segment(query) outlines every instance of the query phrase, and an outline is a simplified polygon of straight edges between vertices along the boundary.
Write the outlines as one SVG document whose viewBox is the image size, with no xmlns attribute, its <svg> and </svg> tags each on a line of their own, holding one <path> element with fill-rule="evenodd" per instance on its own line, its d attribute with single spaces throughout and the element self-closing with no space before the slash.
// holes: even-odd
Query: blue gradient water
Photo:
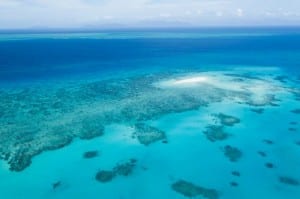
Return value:
<svg viewBox="0 0 300 199">
<path fill-rule="evenodd" d="M 279 28 L 277 29 L 252 29 L 248 30 L 238 29 L 218 29 L 204 30 L 166 31 L 164 35 L 161 31 L 155 31 L 149 32 L 145 31 L 121 32 L 113 32 L 111 37 L 105 36 L 93 37 L 94 33 L 91 35 L 84 33 L 73 37 L 70 33 L 64 37 L 60 37 L 60 33 L 49 35 L 38 34 L 27 38 L 25 34 L 17 35 L 19 34 L 11 35 L 9 39 L 5 39 L 6 34 L 0 34 L 3 39 L 0 44 L 0 56 L 1 70 L 0 77 L 1 81 L 13 81 L 49 78 L 56 78 L 59 76 L 82 74 L 88 73 L 124 70 L 134 70 L 143 68 L 159 67 L 165 69 L 176 68 L 197 67 L 195 68 L 218 65 L 242 65 L 277 66 L 296 71 L 300 61 L 300 29 L 296 28 Z M 28 39 L 16 39 L 23 36 Z M 210 38 L 210 34 L 216 36 Z M 183 31 L 184 36 L 180 35 Z M 146 35 L 144 39 L 142 35 Z M 178 38 L 175 37 L 179 34 Z"/>
<path fill-rule="evenodd" d="M 290 176 L 300 180 L 300 147 L 293 143 L 300 139 L 300 128 L 292 135 L 286 133 L 290 121 L 300 122 L 300 117 L 296 114 L 290 114 L 290 110 L 300 107 L 299 101 L 294 101 L 289 94 L 280 96 L 283 101 L 280 107 L 266 107 L 263 115 L 249 111 L 249 105 L 241 104 L 236 105 L 229 100 L 221 103 L 212 104 L 205 108 L 181 113 L 163 115 L 147 122 L 167 133 L 169 144 L 165 145 L 155 144 L 146 148 L 131 138 L 132 129 L 124 124 L 112 124 L 106 128 L 104 136 L 87 141 L 76 139 L 69 145 L 61 149 L 45 152 L 33 158 L 32 164 L 22 172 L 9 171 L 7 163 L 0 159 L 0 197 L 6 199 L 73 198 L 71 199 L 90 198 L 121 199 L 186 198 L 171 189 L 170 185 L 177 179 L 184 179 L 191 182 L 220 190 L 220 198 L 233 199 L 271 198 L 276 199 L 300 199 L 300 187 L 278 183 L 278 175 Z M 110 31 L 98 33 L 42 33 L 38 34 L 20 33 L 0 33 L 0 81 L 1 89 L 12 89 L 44 84 L 48 86 L 66 85 L 70 82 L 91 81 L 95 79 L 132 76 L 142 74 L 181 71 L 214 71 L 225 70 L 229 71 L 233 68 L 250 68 L 254 70 L 264 68 L 280 68 L 279 76 L 283 74 L 296 78 L 300 78 L 300 28 L 277 28 L 227 29 L 163 30 Z M 220 149 L 223 145 L 219 143 L 211 144 L 202 134 L 207 123 L 211 122 L 208 115 L 220 112 L 237 116 L 243 121 L 230 130 L 234 136 L 226 143 L 239 146 L 243 152 L 243 158 L 236 164 L 227 161 Z M 107 184 L 101 184 L 94 179 L 99 167 L 109 169 L 119 161 L 128 159 L 133 157 L 138 159 L 138 167 L 131 177 L 119 177 Z M 97 158 L 89 160 L 82 159 L 82 153 L 89 150 L 99 150 L 102 154 Z M 258 150 L 266 150 L 269 155 L 266 160 L 256 155 Z M 275 142 L 273 149 L 260 141 L 267 138 Z M 231 170 L 239 170 L 242 175 L 238 180 L 231 175 Z M 272 162 L 277 166 L 273 170 L 264 168 L 265 162 Z M 52 183 L 58 181 L 63 182 L 58 189 L 53 190 Z M 295 81 L 289 85 L 299 90 L 300 84 Z M 232 187 L 228 184 L 232 181 L 238 181 L 239 187 Z"/>
</svg>

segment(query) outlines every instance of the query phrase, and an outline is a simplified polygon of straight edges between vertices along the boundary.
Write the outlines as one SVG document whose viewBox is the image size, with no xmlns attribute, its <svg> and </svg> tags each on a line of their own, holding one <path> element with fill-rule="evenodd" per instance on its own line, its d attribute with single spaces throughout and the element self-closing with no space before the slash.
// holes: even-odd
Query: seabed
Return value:
<svg viewBox="0 0 300 199">
<path fill-rule="evenodd" d="M 54 85 L 45 87 L 38 86 L 27 88 L 3 88 L 0 92 L 0 177 L 0 193 L 8 198 L 46 198 L 127 198 L 134 199 L 173 198 L 242 199 L 265 198 L 279 199 L 290 198 L 300 198 L 300 174 L 299 170 L 300 160 L 300 110 L 300 79 L 286 74 L 278 68 L 250 68 L 242 67 L 223 71 L 189 71 L 152 73 L 101 80 Z"/>
</svg>

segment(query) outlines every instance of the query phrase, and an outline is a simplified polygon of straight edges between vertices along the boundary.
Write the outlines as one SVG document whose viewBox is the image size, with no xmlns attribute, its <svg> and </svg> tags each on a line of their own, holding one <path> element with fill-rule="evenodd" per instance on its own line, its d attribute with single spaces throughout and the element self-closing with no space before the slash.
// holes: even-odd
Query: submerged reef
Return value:
<svg viewBox="0 0 300 199">
<path fill-rule="evenodd" d="M 232 171 L 231 175 L 232 174 L 234 176 L 240 177 L 241 176 L 240 172 L 236 171 Z"/>
<path fill-rule="evenodd" d="M 289 78 L 285 75 L 280 75 L 275 77 L 274 76 L 274 80 L 276 80 L 282 83 L 286 83 L 288 79 Z"/>
<path fill-rule="evenodd" d="M 221 124 L 227 126 L 234 126 L 236 124 L 240 123 L 240 119 L 236 117 L 220 113 L 215 116 L 220 120 L 220 122 Z"/>
<path fill-rule="evenodd" d="M 192 183 L 188 182 L 184 180 L 180 180 L 172 184 L 172 186 L 171 186 L 173 190 L 187 197 L 192 198 L 199 196 L 202 196 L 203 198 L 212 199 L 217 199 L 219 198 L 219 194 L 217 190 L 213 189 L 210 189 L 198 186 Z"/>
<path fill-rule="evenodd" d="M 160 140 L 162 140 L 166 139 L 166 137 L 165 132 L 162 131 L 158 129 L 142 123 L 139 123 L 135 125 L 135 128 L 134 137 L 138 137 L 137 138 L 141 144 L 146 145 L 146 146 L 151 144 Z"/>
<path fill-rule="evenodd" d="M 296 101 L 300 101 L 300 89 L 298 88 L 290 88 L 290 90 L 289 90 L 291 94 L 293 94 L 295 98 Z"/>
<path fill-rule="evenodd" d="M 264 110 L 263 108 L 254 108 L 252 109 L 251 110 L 251 111 L 257 113 L 257 114 L 261 114 L 265 111 Z"/>
<path fill-rule="evenodd" d="M 100 121 L 96 119 L 92 120 L 84 120 L 82 123 L 82 127 L 78 135 L 81 139 L 91 139 L 96 137 L 101 136 L 104 134 L 104 126 L 102 125 L 102 121 Z"/>
<path fill-rule="evenodd" d="M 239 184 L 236 182 L 230 182 L 230 185 L 233 187 L 237 187 Z"/>
<path fill-rule="evenodd" d="M 224 155 L 232 162 L 236 162 L 242 157 L 242 153 L 238 148 L 230 146 L 231 145 L 226 145 L 224 148 Z"/>
<path fill-rule="evenodd" d="M 297 130 L 297 128 L 288 128 L 288 130 L 292 132 L 296 132 Z"/>
<path fill-rule="evenodd" d="M 272 163 L 269 162 L 265 164 L 266 167 L 270 169 L 274 168 L 276 166 Z"/>
<path fill-rule="evenodd" d="M 273 141 L 268 139 L 264 139 L 263 141 L 264 143 L 269 145 L 273 145 L 275 143 Z"/>
<path fill-rule="evenodd" d="M 224 130 L 224 126 L 216 125 L 210 125 L 208 126 L 207 126 L 205 131 L 203 133 L 206 135 L 207 139 L 211 141 L 212 142 L 218 141 L 222 141 L 227 139 L 231 136 L 230 134 L 225 132 Z"/>
<path fill-rule="evenodd" d="M 258 154 L 263 157 L 266 157 L 267 156 L 266 152 L 262 151 L 258 151 Z"/>
<path fill-rule="evenodd" d="M 54 183 L 53 182 L 52 187 L 54 189 L 56 189 L 61 186 L 61 181 L 58 181 Z"/>
<path fill-rule="evenodd" d="M 166 140 L 165 134 L 159 130 L 143 124 L 149 120 L 156 119 L 164 115 L 199 109 L 212 103 L 217 103 L 226 100 L 232 100 L 239 103 L 257 105 L 269 105 L 276 102 L 276 92 L 281 92 L 273 83 L 262 78 L 251 78 L 244 76 L 239 76 L 240 81 L 234 81 L 233 76 L 226 76 L 222 72 L 204 73 L 195 72 L 192 76 L 203 75 L 213 79 L 215 81 L 196 83 L 190 83 L 190 70 L 189 73 L 161 73 L 128 77 L 86 81 L 61 84 L 25 87 L 21 88 L 1 88 L 0 95 L 0 158 L 7 161 L 12 171 L 21 171 L 30 165 L 33 157 L 45 151 L 58 149 L 71 143 L 74 138 L 91 139 L 103 135 L 107 125 L 119 123 L 135 127 L 137 132 L 141 131 L 135 136 L 142 144 L 147 145 L 159 140 Z M 208 138 L 214 141 L 225 139 L 228 135 L 222 133 L 222 129 L 208 129 Z M 165 85 L 164 82 L 175 79 L 175 83 Z M 145 131 L 153 131 L 150 135 Z M 256 92 L 257 86 L 261 92 Z M 232 83 L 238 87 L 231 87 Z M 176 81 L 179 77 L 180 81 Z"/>
<path fill-rule="evenodd" d="M 119 163 L 111 170 L 102 170 L 98 171 L 95 177 L 96 180 L 100 182 L 105 183 L 112 181 L 115 177 L 119 175 L 124 176 L 128 176 L 132 174 L 134 168 L 135 168 L 137 160 L 136 159 L 132 159 L 123 163 Z"/>
<path fill-rule="evenodd" d="M 299 186 L 300 184 L 300 182 L 297 180 L 293 178 L 284 176 L 280 176 L 279 178 L 279 182 L 283 183 L 284 184 L 295 186 Z"/>
<path fill-rule="evenodd" d="M 113 171 L 101 170 L 98 172 L 97 173 L 95 177 L 96 180 L 103 183 L 109 182 L 115 177 L 115 173 Z"/>
<path fill-rule="evenodd" d="M 119 164 L 113 168 L 113 172 L 117 175 L 128 176 L 132 173 L 134 168 L 136 165 L 137 160 L 135 159 L 131 159 L 130 161 L 123 163 Z"/>
<path fill-rule="evenodd" d="M 295 114 L 300 114 L 300 109 L 293 109 L 291 112 Z"/>
<path fill-rule="evenodd" d="M 83 156 L 85 159 L 89 159 L 97 157 L 99 154 L 99 152 L 95 150 L 93 151 L 88 151 L 83 154 Z"/>
</svg>

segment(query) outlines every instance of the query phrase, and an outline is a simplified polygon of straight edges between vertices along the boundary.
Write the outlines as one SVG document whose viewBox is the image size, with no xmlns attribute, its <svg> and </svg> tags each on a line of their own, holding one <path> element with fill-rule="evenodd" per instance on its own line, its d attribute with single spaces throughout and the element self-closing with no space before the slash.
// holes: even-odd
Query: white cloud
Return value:
<svg viewBox="0 0 300 199">
<path fill-rule="evenodd" d="M 236 12 L 236 15 L 240 17 L 241 17 L 245 14 L 244 13 L 243 9 L 239 8 L 238 8 Z"/>
<path fill-rule="evenodd" d="M 156 21 L 164 20 L 173 21 L 180 21 L 181 23 L 197 25 L 221 25 L 232 24 L 232 20 L 237 20 L 242 26 L 250 22 L 254 24 L 258 22 L 261 24 L 277 23 L 277 20 L 273 20 L 274 16 L 279 17 L 288 22 L 291 21 L 296 24 L 300 25 L 300 0 L 289 0 L 289 4 L 284 0 L 267 0 L 263 1 L 259 0 L 184 0 L 109 0 L 0 0 L 0 28 L 22 28 L 39 26 L 54 27 L 84 27 L 89 25 L 102 27 L 102 24 L 113 23 L 118 23 L 129 26 L 137 24 L 148 24 L 142 22 L 147 20 Z"/>
</svg>

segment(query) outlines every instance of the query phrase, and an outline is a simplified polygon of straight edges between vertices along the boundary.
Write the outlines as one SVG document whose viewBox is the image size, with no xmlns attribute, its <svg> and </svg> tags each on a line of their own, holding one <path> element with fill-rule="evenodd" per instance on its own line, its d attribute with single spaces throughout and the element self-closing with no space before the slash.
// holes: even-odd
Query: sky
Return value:
<svg viewBox="0 0 300 199">
<path fill-rule="evenodd" d="M 300 0 L 0 0 L 0 29 L 63 28 L 86 28 L 127 27 L 184 27 L 229 26 L 265 26 L 300 25 Z"/>
</svg>

